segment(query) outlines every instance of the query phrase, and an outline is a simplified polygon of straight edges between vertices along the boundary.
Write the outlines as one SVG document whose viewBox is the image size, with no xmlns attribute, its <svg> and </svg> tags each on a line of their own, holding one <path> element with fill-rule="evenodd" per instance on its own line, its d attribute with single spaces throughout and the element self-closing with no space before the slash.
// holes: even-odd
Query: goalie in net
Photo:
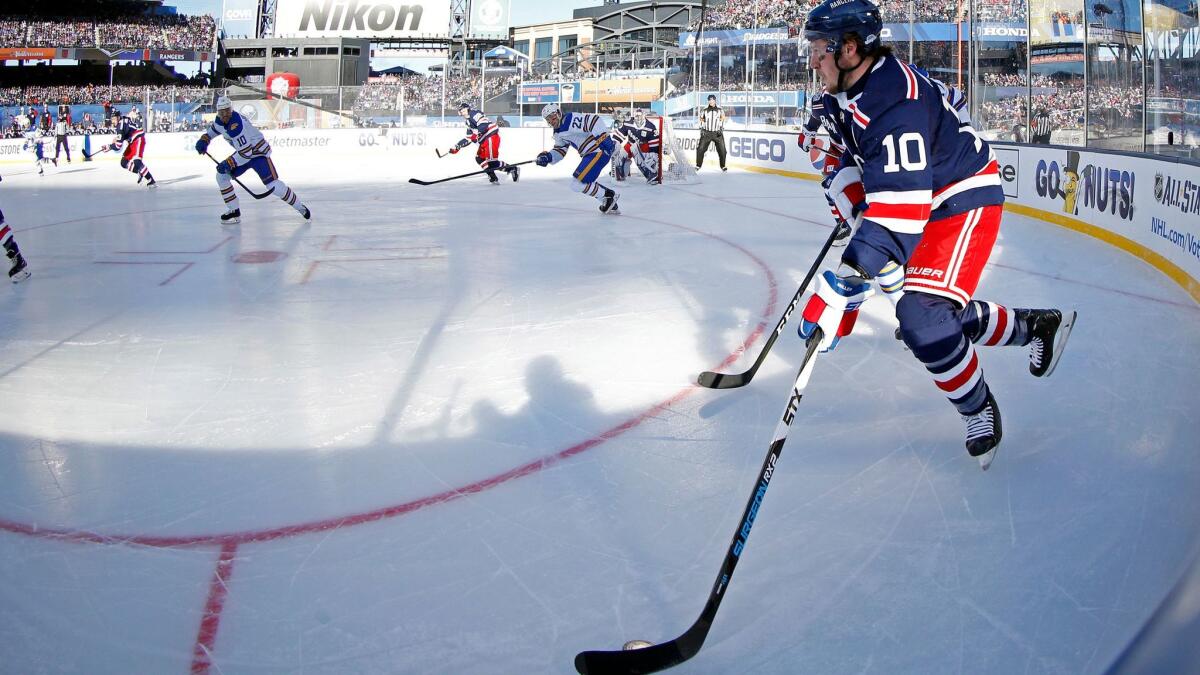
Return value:
<svg viewBox="0 0 1200 675">
<path fill-rule="evenodd" d="M 619 109 L 613 113 L 613 123 L 610 133 L 618 143 L 612 162 L 612 174 L 617 181 L 625 181 L 631 174 L 635 166 L 649 184 L 656 185 L 664 182 L 690 184 L 699 182 L 696 173 L 690 163 L 682 159 L 684 154 L 673 132 L 669 119 L 655 115 L 648 115 L 642 110 L 635 111 L 631 116 L 628 111 Z"/>
</svg>

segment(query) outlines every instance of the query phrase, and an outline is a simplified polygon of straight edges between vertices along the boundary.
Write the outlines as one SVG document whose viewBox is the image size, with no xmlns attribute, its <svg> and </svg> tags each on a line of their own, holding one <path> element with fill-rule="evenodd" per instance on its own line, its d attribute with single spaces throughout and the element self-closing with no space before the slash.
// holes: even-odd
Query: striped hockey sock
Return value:
<svg viewBox="0 0 1200 675">
<path fill-rule="evenodd" d="M 933 376 L 935 384 L 940 388 L 961 415 L 970 415 L 976 413 L 986 402 L 989 391 L 983 375 L 973 343 L 964 337 L 950 354 L 935 363 L 925 363 L 926 368 Z"/>
<path fill-rule="evenodd" d="M 304 206 L 300 201 L 294 191 L 281 180 L 275 180 L 272 184 L 272 192 L 299 213 L 304 214 Z"/>
<path fill-rule="evenodd" d="M 973 300 L 962 310 L 961 317 L 964 333 L 973 343 L 983 346 L 1024 346 L 1029 344 L 1030 338 L 1027 322 L 1022 318 L 1023 310 L 1014 310 L 992 302 Z"/>
</svg>

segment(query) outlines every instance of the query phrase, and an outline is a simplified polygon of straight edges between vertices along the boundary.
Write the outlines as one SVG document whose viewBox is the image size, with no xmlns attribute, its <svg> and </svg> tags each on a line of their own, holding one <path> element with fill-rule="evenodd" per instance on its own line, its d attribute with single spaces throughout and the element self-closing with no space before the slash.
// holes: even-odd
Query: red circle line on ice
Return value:
<svg viewBox="0 0 1200 675">
<path fill-rule="evenodd" d="M 245 543 L 264 542 L 300 535 L 327 531 L 384 520 L 479 493 L 519 478 L 534 474 L 593 448 L 636 427 L 686 398 L 701 388 L 693 384 L 683 388 L 668 398 L 616 425 L 574 445 L 481 480 L 410 501 L 369 511 L 278 527 L 218 534 L 164 536 L 107 534 L 79 530 L 47 528 L 0 518 L 0 530 L 28 536 L 80 543 L 115 544 L 168 548 L 214 545 L 231 548 Z M 767 283 L 768 297 L 757 324 L 741 343 L 713 369 L 720 371 L 739 360 L 742 354 L 761 338 L 778 303 L 778 285 L 774 274 L 763 260 L 741 245 L 717 235 L 684 225 L 622 213 L 620 220 L 638 220 L 681 230 L 708 238 L 730 247 L 743 254 L 763 272 Z M 462 200 L 409 199 L 406 203 L 421 202 L 462 205 Z M 581 212 L 578 208 L 544 207 L 556 210 Z M 489 200 L 488 207 L 507 205 Z"/>
<path fill-rule="evenodd" d="M 232 261 L 236 263 L 247 264 L 259 264 L 275 262 L 287 257 L 286 253 L 280 251 L 266 250 L 256 250 L 243 252 L 233 256 Z"/>
</svg>

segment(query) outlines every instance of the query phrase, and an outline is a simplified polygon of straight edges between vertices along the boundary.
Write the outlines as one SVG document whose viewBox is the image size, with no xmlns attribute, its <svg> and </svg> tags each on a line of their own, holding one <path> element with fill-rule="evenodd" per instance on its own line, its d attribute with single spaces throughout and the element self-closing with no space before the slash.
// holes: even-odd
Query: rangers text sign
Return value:
<svg viewBox="0 0 1200 675">
<path fill-rule="evenodd" d="M 338 37 L 389 38 L 448 37 L 449 2 L 435 0 L 278 0 L 274 28 L 276 37 Z"/>
</svg>

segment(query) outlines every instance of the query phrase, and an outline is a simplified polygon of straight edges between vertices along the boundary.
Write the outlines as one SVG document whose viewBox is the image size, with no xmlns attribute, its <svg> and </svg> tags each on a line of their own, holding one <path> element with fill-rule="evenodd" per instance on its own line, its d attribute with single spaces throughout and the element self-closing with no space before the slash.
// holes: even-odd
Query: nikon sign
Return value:
<svg viewBox="0 0 1200 675">
<path fill-rule="evenodd" d="M 347 37 L 376 39 L 447 38 L 450 17 L 449 3 L 441 0 L 277 0 L 274 30 L 275 37 Z"/>
</svg>

